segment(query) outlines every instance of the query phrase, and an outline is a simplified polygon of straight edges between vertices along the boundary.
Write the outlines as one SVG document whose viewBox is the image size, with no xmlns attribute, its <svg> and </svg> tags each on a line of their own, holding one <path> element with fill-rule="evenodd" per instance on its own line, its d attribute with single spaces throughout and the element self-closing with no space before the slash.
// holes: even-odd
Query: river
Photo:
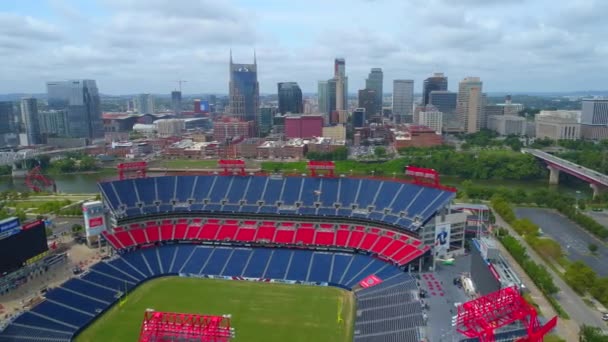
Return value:
<svg viewBox="0 0 608 342">
<path fill-rule="evenodd" d="M 57 191 L 63 193 L 94 193 L 98 192 L 97 182 L 116 178 L 116 173 L 109 170 L 97 173 L 77 174 L 61 174 L 52 176 L 56 183 Z M 523 181 L 483 180 L 474 180 L 473 183 L 489 187 L 497 187 L 502 186 L 510 188 L 522 188 L 526 190 L 541 189 L 541 188 L 556 189 L 561 192 L 573 194 L 580 190 L 585 198 L 591 194 L 590 188 L 583 185 L 560 185 L 556 186 L 548 184 L 548 180 Z M 0 177 L 0 191 L 9 190 L 23 191 L 27 189 L 23 178 L 14 178 L 8 176 L 4 177 Z M 463 179 L 456 177 L 447 177 L 442 177 L 442 183 L 458 187 L 462 183 Z"/>
</svg>

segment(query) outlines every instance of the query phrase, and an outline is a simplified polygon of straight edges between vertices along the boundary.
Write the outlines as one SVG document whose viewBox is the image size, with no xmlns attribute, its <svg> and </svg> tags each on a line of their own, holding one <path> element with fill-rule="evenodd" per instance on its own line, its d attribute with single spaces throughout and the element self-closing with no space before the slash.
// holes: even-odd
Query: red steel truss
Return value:
<svg viewBox="0 0 608 342">
<path fill-rule="evenodd" d="M 223 175 L 230 175 L 235 173 L 235 172 L 241 175 L 245 175 L 246 174 L 245 169 L 245 162 L 242 160 L 235 159 L 231 160 L 225 159 L 223 159 L 218 161 L 218 167 L 223 169 L 222 174 Z"/>
<path fill-rule="evenodd" d="M 513 323 L 517 321 L 521 321 L 527 331 L 528 336 L 517 341 L 526 342 L 542 342 L 544 336 L 557 325 L 557 317 L 553 318 L 542 327 L 539 323 L 536 310 L 521 296 L 516 286 L 512 286 L 492 293 L 465 303 L 458 307 L 458 312 L 456 322 L 457 331 L 470 338 L 478 338 L 480 342 L 491 342 L 495 341 L 495 330 Z"/>
<path fill-rule="evenodd" d="M 139 341 L 144 342 L 181 341 L 222 342 L 227 342 L 234 338 L 234 331 L 230 323 L 230 315 L 218 316 L 213 316 L 194 314 L 163 312 L 159 312 L 149 309 L 144 314 Z"/>
<path fill-rule="evenodd" d="M 135 162 L 122 163 L 117 165 L 118 175 L 119 173 L 119 179 L 122 180 L 129 178 L 145 178 L 147 169 L 147 162 L 143 161 Z"/>
<path fill-rule="evenodd" d="M 56 192 L 56 185 L 53 179 L 47 177 L 42 174 L 40 166 L 35 166 L 26 176 L 25 182 L 28 188 L 35 192 L 40 192 L 46 189 L 51 188 L 53 192 Z"/>
<path fill-rule="evenodd" d="M 330 177 L 334 177 L 334 175 L 335 165 L 333 161 L 309 161 L 307 165 L 307 167 L 311 174 L 311 176 L 316 177 L 317 175 L 317 170 L 328 170 L 328 176 Z"/>
</svg>

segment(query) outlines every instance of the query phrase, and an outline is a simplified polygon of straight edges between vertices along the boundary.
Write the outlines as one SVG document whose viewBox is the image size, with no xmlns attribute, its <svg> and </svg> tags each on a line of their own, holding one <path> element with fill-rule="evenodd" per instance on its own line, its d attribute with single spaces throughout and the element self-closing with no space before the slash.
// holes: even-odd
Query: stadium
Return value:
<svg viewBox="0 0 608 342">
<path fill-rule="evenodd" d="M 245 172 L 243 162 L 236 160 L 224 160 L 219 163 L 223 171 L 210 174 L 146 177 L 145 170 L 139 170 L 135 177 L 99 183 L 102 201 L 83 206 L 88 237 L 112 247 L 112 256 L 93 265 L 80 274 L 47 292 L 43 301 L 13 318 L 0 332 L 0 341 L 72 341 L 127 340 L 152 341 L 400 341 L 409 342 L 428 341 L 422 282 L 443 297 L 442 283 L 423 270 L 450 249 L 452 231 L 449 226 L 434 224 L 455 197 L 455 189 L 440 185 L 438 173 L 428 169 L 409 167 L 404 171 L 409 179 L 358 178 L 334 175 L 332 162 L 309 162 L 310 175 L 254 174 Z M 551 325 L 540 327 L 533 309 L 510 286 L 460 306 L 452 324 L 464 335 L 482 341 L 493 340 L 497 320 L 503 327 L 521 319 L 529 323 L 516 330 L 529 336 L 528 341 L 540 341 Z M 501 311 L 501 317 L 494 317 L 497 307 L 507 304 L 510 311 Z"/>
</svg>

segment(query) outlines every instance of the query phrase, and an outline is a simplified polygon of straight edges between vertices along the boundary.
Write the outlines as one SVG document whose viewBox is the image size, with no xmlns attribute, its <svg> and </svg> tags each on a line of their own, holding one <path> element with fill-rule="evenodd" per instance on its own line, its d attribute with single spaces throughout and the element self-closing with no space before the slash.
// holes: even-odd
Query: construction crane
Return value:
<svg viewBox="0 0 608 342">
<path fill-rule="evenodd" d="M 183 83 L 187 83 L 189 81 L 183 80 L 179 79 L 181 80 L 177 80 L 174 82 L 177 82 L 179 86 L 179 90 L 181 94 L 182 91 L 182 85 Z"/>
</svg>

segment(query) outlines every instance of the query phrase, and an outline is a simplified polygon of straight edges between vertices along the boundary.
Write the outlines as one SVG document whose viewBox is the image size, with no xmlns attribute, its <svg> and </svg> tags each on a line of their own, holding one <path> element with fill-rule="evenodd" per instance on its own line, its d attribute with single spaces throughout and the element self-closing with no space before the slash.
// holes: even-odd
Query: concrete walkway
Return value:
<svg viewBox="0 0 608 342">
<path fill-rule="evenodd" d="M 554 284 L 561 290 L 555 297 L 564 310 L 567 312 L 571 319 L 569 320 L 558 318 L 557 335 L 568 341 L 578 341 L 578 336 L 579 326 L 584 324 L 599 327 L 605 329 L 605 324 L 601 318 L 601 314 L 595 311 L 584 303 L 582 299 L 561 279 L 527 243 L 521 236 L 494 211 L 493 212 L 496 218 L 496 224 L 507 229 L 511 235 L 517 239 L 526 249 L 528 254 L 533 261 L 543 266 L 549 273 L 553 279 Z M 550 318 L 556 314 L 548 301 L 521 267 L 506 250 L 501 244 L 498 244 L 504 255 L 531 292 L 534 301 L 538 304 L 543 315 Z"/>
</svg>

